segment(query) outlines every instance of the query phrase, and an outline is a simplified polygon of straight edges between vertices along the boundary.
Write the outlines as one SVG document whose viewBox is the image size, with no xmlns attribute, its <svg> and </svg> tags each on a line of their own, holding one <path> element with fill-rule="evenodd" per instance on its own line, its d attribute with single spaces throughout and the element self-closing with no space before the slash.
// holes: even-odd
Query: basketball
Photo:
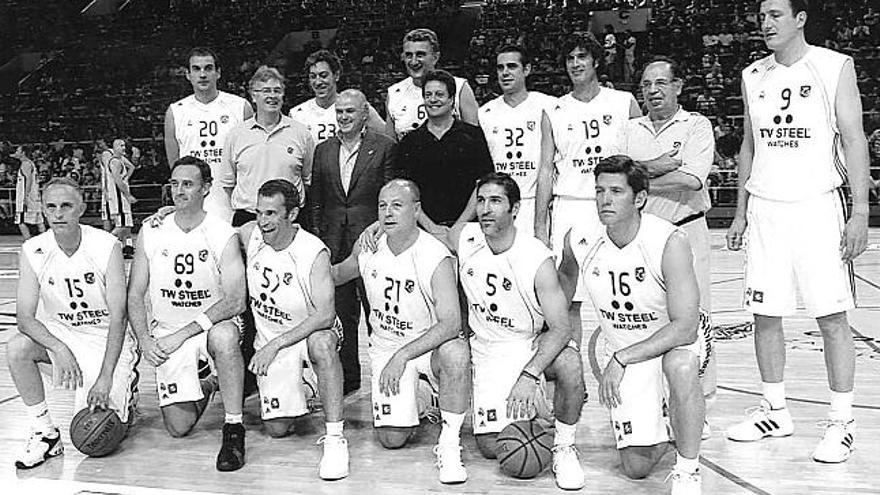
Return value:
<svg viewBox="0 0 880 495">
<path fill-rule="evenodd" d="M 524 420 L 511 423 L 498 434 L 496 441 L 496 452 L 502 471 L 511 476 L 522 479 L 534 478 L 550 465 L 552 458 L 553 434 L 534 421 Z"/>
<path fill-rule="evenodd" d="M 114 410 L 96 409 L 92 411 L 87 407 L 77 413 L 70 424 L 70 434 L 71 440 L 75 447 L 84 454 L 91 457 L 101 457 L 109 454 L 116 450 L 126 433 L 126 427 Z"/>
</svg>

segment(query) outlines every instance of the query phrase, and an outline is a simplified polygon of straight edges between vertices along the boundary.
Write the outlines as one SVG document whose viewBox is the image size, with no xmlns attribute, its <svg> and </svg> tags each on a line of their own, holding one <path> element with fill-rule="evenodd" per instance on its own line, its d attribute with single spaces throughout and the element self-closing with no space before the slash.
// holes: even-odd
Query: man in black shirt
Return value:
<svg viewBox="0 0 880 495">
<path fill-rule="evenodd" d="M 484 135 L 479 127 L 461 121 L 454 115 L 455 81 L 452 75 L 445 71 L 437 70 L 428 72 L 422 89 L 427 115 L 426 122 L 403 138 L 398 147 L 396 166 L 400 174 L 416 182 L 422 190 L 421 202 L 423 214 L 419 221 L 429 231 L 431 223 L 450 226 L 458 220 L 469 221 L 475 216 L 474 188 L 478 178 L 495 170 Z"/>
</svg>

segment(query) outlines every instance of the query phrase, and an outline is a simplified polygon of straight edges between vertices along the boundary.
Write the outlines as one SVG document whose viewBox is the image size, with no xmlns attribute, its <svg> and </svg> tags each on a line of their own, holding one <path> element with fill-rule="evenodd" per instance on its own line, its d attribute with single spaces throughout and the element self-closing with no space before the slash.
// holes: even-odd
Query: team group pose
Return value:
<svg viewBox="0 0 880 495">
<path fill-rule="evenodd" d="M 49 415 L 39 363 L 51 364 L 55 383 L 76 390 L 75 408 L 113 409 L 126 425 L 133 416 L 139 357 L 155 369 L 158 402 L 165 428 L 175 439 L 190 434 L 216 392 L 221 391 L 224 420 L 216 470 L 234 472 L 247 464 L 242 417 L 246 371 L 255 375 L 262 428 L 273 439 L 292 434 L 296 418 L 310 412 L 303 377 L 314 375 L 325 422 L 318 478 L 338 481 L 351 472 L 343 397 L 359 389 L 361 377 L 357 341 L 358 298 L 367 314 L 371 415 L 376 438 L 384 449 L 405 449 L 420 425 L 420 388 L 431 388 L 442 424 L 434 451 L 441 484 L 467 482 L 461 435 L 469 410 L 477 450 L 484 458 L 497 459 L 496 438 L 510 423 L 543 417 L 553 424 L 552 471 L 559 488 L 576 491 L 588 485 L 575 437 L 586 395 L 583 362 L 590 362 L 598 383 L 598 400 L 607 408 L 623 475 L 645 479 L 671 448 L 676 459 L 669 478 L 672 494 L 701 494 L 700 445 L 715 377 L 705 375 L 713 337 L 704 317 L 710 312 L 706 179 L 715 147 L 709 120 L 678 105 L 682 82 L 675 60 L 659 57 L 646 65 L 639 80 L 646 116 L 631 93 L 602 87 L 597 76 L 604 49 L 591 35 L 568 34 L 558 52 L 573 89 L 559 99 L 527 89 L 533 60 L 522 46 L 504 44 L 494 59 L 501 95 L 479 108 L 467 81 L 436 69 L 441 45 L 434 31 L 416 28 L 403 37 L 401 60 L 409 77 L 388 87 L 385 121 L 357 89 L 337 90 L 342 61 L 327 49 L 313 53 L 305 62 L 312 98 L 283 113 L 285 78 L 270 66 L 258 69 L 249 86 L 256 114 L 247 100 L 218 90 L 219 58 L 212 50 L 197 47 L 188 53 L 186 74 L 194 93 L 170 105 L 165 116 L 165 151 L 171 167 L 170 193 L 174 206 L 145 221 L 131 247 L 131 163 L 119 138 L 101 156 L 103 204 L 112 234 L 79 224 L 85 208 L 81 189 L 68 179 L 53 179 L 39 193 L 34 165 L 21 147 L 19 219 L 23 232 L 45 220 L 50 228 L 22 245 L 17 303 L 18 332 L 7 344 L 9 368 L 32 428 L 15 463 L 18 469 L 31 469 L 64 452 L 57 427 Z M 770 54 L 742 71 L 745 134 L 739 158 L 738 206 L 727 236 L 728 248 L 747 251 L 744 306 L 754 314 L 756 355 L 762 383 L 762 404 L 725 433 L 731 441 L 748 442 L 794 434 L 785 398 L 783 317 L 795 312 L 797 291 L 821 330 L 831 398 L 826 429 L 811 458 L 824 463 L 844 462 L 853 452 L 855 425 L 853 414 L 854 347 L 845 312 L 853 307 L 852 262 L 867 246 L 868 157 L 852 58 L 805 42 L 806 0 L 762 0 L 758 17 Z M 581 302 L 589 300 L 599 327 L 583 333 Z M 844 185 L 852 192 L 852 211 L 845 211 Z M 134 253 L 128 282 L 122 257 Z"/>
</svg>

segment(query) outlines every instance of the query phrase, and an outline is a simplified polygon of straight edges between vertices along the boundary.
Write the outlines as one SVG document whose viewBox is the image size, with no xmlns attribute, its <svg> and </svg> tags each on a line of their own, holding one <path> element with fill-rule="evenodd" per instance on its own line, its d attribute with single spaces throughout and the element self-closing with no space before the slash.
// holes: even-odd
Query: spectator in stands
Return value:
<svg viewBox="0 0 880 495">
<path fill-rule="evenodd" d="M 637 39 L 629 29 L 625 30 L 623 46 L 624 54 L 623 77 L 624 82 L 631 83 L 635 74 L 636 55 Z"/>
</svg>

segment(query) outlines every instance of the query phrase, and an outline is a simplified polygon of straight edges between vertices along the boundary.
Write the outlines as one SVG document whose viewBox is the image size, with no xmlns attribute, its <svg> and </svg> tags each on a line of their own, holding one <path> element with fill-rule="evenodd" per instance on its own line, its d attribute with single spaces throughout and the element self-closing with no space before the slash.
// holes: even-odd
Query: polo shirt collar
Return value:
<svg viewBox="0 0 880 495">
<path fill-rule="evenodd" d="M 672 117 L 660 130 L 662 130 L 676 122 L 685 122 L 689 120 L 691 116 L 691 112 L 687 111 L 680 104 L 677 110 Z M 637 123 L 654 133 L 654 127 L 649 115 L 636 118 Z"/>
<path fill-rule="evenodd" d="M 260 129 L 265 132 L 269 132 L 273 133 L 291 125 L 291 119 L 282 113 L 281 118 L 278 124 L 270 131 L 258 122 L 255 115 L 251 119 L 252 121 L 249 127 L 251 129 Z"/>
</svg>

